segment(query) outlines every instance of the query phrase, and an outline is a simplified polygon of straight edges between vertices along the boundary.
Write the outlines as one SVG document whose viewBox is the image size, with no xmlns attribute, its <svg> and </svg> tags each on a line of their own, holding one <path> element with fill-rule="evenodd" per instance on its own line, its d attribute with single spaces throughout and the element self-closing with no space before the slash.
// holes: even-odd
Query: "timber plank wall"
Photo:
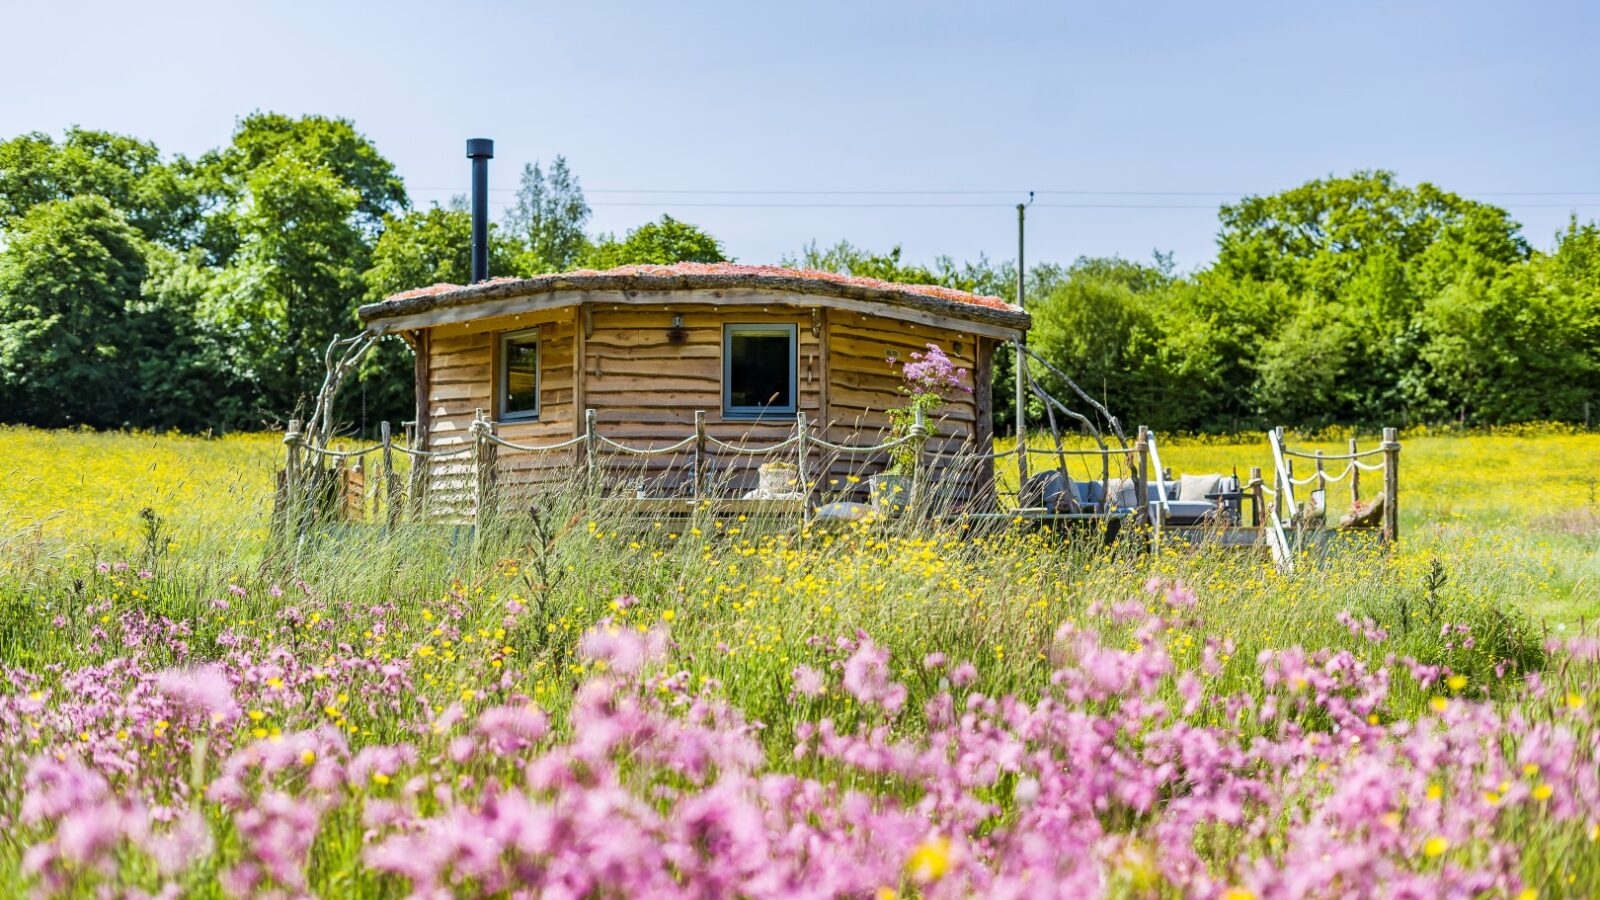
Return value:
<svg viewBox="0 0 1600 900">
<path fill-rule="evenodd" d="M 427 449 L 452 450 L 471 444 L 470 422 L 478 408 L 495 419 L 498 336 L 505 332 L 540 327 L 540 413 L 538 421 L 499 423 L 496 432 L 508 441 L 538 445 L 555 443 L 583 433 L 583 409 L 596 409 L 599 433 L 634 447 L 660 447 L 693 434 L 695 410 L 705 410 L 708 435 L 729 443 L 773 444 L 793 435 L 794 417 L 724 418 L 722 410 L 724 324 L 793 324 L 797 334 L 797 405 L 814 422 L 812 434 L 836 443 L 875 444 L 888 436 L 888 410 L 902 404 L 900 366 L 930 342 L 939 344 L 983 394 L 995 340 L 945 328 L 819 305 L 815 297 L 749 291 L 748 305 L 719 295 L 714 302 L 696 302 L 696 290 L 646 296 L 586 294 L 578 304 L 429 328 L 423 377 L 427 386 Z M 962 393 L 942 408 L 932 422 L 931 451 L 989 450 L 988 398 Z M 568 480 L 582 452 L 566 451 L 535 455 L 500 447 L 496 466 L 502 490 Z M 690 452 L 639 458 L 606 451 L 603 464 L 661 495 L 680 492 L 689 477 Z M 430 504 L 440 513 L 470 510 L 471 459 L 466 455 L 430 464 Z M 813 449 L 808 464 L 815 480 L 827 468 L 819 489 L 828 494 L 865 487 L 864 476 L 880 470 L 887 459 L 851 460 Z M 780 454 L 740 457 L 713 450 L 714 464 L 731 476 L 726 491 L 742 491 L 755 484 L 755 466 L 771 458 L 795 459 L 792 448 Z M 947 473 L 940 462 L 932 473 L 956 499 L 967 497 L 983 479 L 972 465 Z"/>
</svg>

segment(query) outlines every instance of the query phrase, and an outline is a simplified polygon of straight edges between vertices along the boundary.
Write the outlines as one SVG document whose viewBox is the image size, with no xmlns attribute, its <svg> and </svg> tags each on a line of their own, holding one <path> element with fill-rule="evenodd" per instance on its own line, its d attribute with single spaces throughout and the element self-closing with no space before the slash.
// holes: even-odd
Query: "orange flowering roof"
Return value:
<svg viewBox="0 0 1600 900">
<path fill-rule="evenodd" d="M 359 309 L 363 320 L 386 318 L 448 306 L 467 305 L 477 300 L 560 291 L 711 289 L 750 287 L 849 297 L 903 305 L 935 307 L 947 314 L 1027 328 L 1027 313 L 999 298 L 933 285 L 897 284 L 876 279 L 817 270 L 727 263 L 681 263 L 670 265 L 632 265 L 603 270 L 582 269 L 527 278 L 501 277 L 468 286 L 443 283 L 401 292 Z"/>
</svg>

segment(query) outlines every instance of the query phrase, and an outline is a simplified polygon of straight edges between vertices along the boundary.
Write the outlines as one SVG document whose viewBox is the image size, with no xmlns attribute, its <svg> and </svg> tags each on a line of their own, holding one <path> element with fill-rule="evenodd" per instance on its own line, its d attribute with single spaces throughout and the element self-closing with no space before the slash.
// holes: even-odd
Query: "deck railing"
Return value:
<svg viewBox="0 0 1600 900">
<path fill-rule="evenodd" d="M 1056 434 L 1054 446 L 1019 445 L 1003 450 L 951 452 L 929 448 L 934 433 L 920 412 L 904 435 L 867 445 L 832 442 L 815 434 L 807 414 L 797 413 L 791 434 L 773 442 L 727 442 L 707 432 L 706 411 L 695 412 L 693 432 L 662 446 L 633 446 L 601 433 L 595 409 L 586 410 L 580 434 L 544 445 L 509 441 L 479 409 L 467 430 L 468 440 L 457 447 L 419 450 L 415 431 L 408 427 L 404 444 L 395 441 L 388 422 L 382 423 L 378 443 L 349 449 L 313 445 L 294 420 L 283 438 L 286 453 L 273 524 L 301 537 L 312 523 L 329 515 L 363 518 L 370 501 L 372 518 L 388 525 L 439 518 L 430 499 L 436 464 L 464 463 L 454 495 L 456 515 L 477 522 L 493 515 L 504 496 L 498 483 L 500 449 L 534 455 L 574 451 L 568 480 L 597 498 L 607 491 L 606 475 L 619 471 L 606 458 L 687 457 L 688 477 L 662 499 L 721 503 L 730 500 L 731 477 L 752 467 L 714 472 L 718 457 L 774 457 L 793 465 L 792 487 L 774 504 L 803 518 L 811 515 L 811 498 L 830 494 L 825 483 L 835 461 L 845 459 L 881 467 L 887 454 L 912 444 L 916 451 L 907 507 L 929 512 L 937 465 L 957 483 L 972 466 L 970 492 L 998 501 L 1003 462 L 1015 457 L 1018 476 L 1029 470 L 1028 458 L 1051 457 L 1056 465 L 1039 467 L 1036 476 L 1055 469 L 1066 475 L 1068 458 L 1099 460 L 1102 503 L 1095 509 L 1064 515 L 1057 508 L 1029 505 L 1028 483 L 1017 483 L 1015 516 L 1054 518 L 1117 518 L 1138 529 L 1152 548 L 1159 550 L 1169 526 L 1168 481 L 1155 434 L 1141 426 L 1131 446 L 1066 447 Z M 1287 444 L 1282 427 L 1266 433 L 1273 463 L 1270 484 L 1256 466 L 1240 490 L 1251 506 L 1250 524 L 1281 566 L 1289 569 L 1322 523 L 1327 485 L 1348 480 L 1352 510 L 1362 510 L 1362 472 L 1383 473 L 1381 537 L 1387 544 L 1398 540 L 1398 477 L 1400 445 L 1395 428 L 1384 428 L 1379 446 L 1363 450 L 1351 438 L 1347 454 L 1297 450 Z M 1115 502 L 1112 469 L 1127 473 L 1115 480 L 1133 487 L 1133 503 Z M 1316 467 L 1310 476 L 1295 475 L 1295 460 L 1310 460 Z M 367 458 L 376 460 L 375 480 L 368 482 Z M 398 458 L 409 463 L 403 486 Z M 1295 488 L 1315 486 L 1303 501 Z M 680 470 L 668 465 L 660 478 Z M 1337 473 L 1327 466 L 1344 461 Z"/>
<path fill-rule="evenodd" d="M 608 470 L 607 455 L 637 458 L 688 455 L 688 500 L 699 501 L 718 497 L 711 464 L 716 456 L 792 458 L 794 495 L 807 498 L 821 485 L 811 471 L 812 456 L 858 460 L 880 457 L 908 445 L 915 446 L 910 503 L 918 503 L 928 488 L 930 468 L 944 454 L 928 449 L 934 434 L 920 410 L 904 435 L 868 445 L 832 442 L 813 433 L 812 423 L 803 411 L 796 415 L 792 435 L 774 442 L 727 442 L 707 432 L 705 411 L 695 411 L 693 432 L 680 440 L 660 446 L 633 446 L 600 433 L 595 409 L 585 410 L 583 431 L 570 439 L 544 444 L 525 444 L 505 439 L 480 408 L 468 428 L 469 440 L 459 446 L 429 450 L 413 447 L 414 435 L 404 444 L 394 442 L 390 423 L 382 423 L 378 443 L 351 449 L 321 448 L 308 441 L 299 421 L 292 419 L 283 440 L 287 452 L 279 491 L 277 524 L 293 527 L 299 534 L 320 510 L 349 508 L 373 499 L 376 514 L 392 525 L 404 519 L 422 520 L 430 516 L 431 468 L 436 463 L 455 460 L 470 464 L 467 497 L 473 519 L 493 510 L 496 501 L 499 449 L 540 456 L 569 450 L 581 453 L 582 459 L 573 469 L 582 471 L 586 490 L 599 495 Z M 365 462 L 369 456 L 377 460 L 376 490 L 368 490 Z M 402 493 L 396 456 L 409 458 L 409 477 Z M 982 455 L 962 454 L 963 464 Z M 1004 457 L 1008 452 L 981 458 Z"/>
</svg>

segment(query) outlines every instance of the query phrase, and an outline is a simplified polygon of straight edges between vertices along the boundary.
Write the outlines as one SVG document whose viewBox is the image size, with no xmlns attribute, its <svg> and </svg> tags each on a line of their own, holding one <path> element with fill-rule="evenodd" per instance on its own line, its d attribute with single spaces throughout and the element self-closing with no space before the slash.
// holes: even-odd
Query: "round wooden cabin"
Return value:
<svg viewBox="0 0 1600 900">
<path fill-rule="evenodd" d="M 902 285 L 824 272 L 726 264 L 679 264 L 489 280 L 469 286 L 442 284 L 410 291 L 362 307 L 359 313 L 369 332 L 400 335 L 416 350 L 416 445 L 430 451 L 455 449 L 472 442 L 471 425 L 480 409 L 503 440 L 543 447 L 585 435 L 585 411 L 593 409 L 599 435 L 630 447 L 662 447 L 695 435 L 697 410 L 703 413 L 707 437 L 751 448 L 778 444 L 794 435 L 802 412 L 811 434 L 838 444 L 871 445 L 888 435 L 888 410 L 902 405 L 900 364 L 932 342 L 968 373 L 972 394 L 958 393 L 929 422 L 929 475 L 961 503 L 993 495 L 988 467 L 951 465 L 963 450 L 989 453 L 992 441 L 991 373 L 996 344 L 1020 339 L 1030 323 L 1026 312 L 1002 300 L 934 286 Z M 685 497 L 691 476 L 685 455 L 633 456 L 606 445 L 606 469 L 644 495 Z M 499 448 L 496 480 L 503 488 L 568 480 L 588 448 L 581 442 L 561 452 L 533 453 Z M 828 499 L 864 490 L 858 479 L 888 460 L 825 459 L 819 448 L 807 493 Z M 429 495 L 442 503 L 465 494 L 471 466 L 459 457 L 432 462 Z M 763 456 L 712 451 L 728 491 L 749 489 Z"/>
</svg>

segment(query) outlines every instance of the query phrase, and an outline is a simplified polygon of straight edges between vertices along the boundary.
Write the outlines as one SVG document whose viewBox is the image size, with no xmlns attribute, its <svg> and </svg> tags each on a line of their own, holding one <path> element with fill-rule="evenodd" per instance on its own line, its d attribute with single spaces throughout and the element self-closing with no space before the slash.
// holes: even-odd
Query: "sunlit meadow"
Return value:
<svg viewBox="0 0 1600 900">
<path fill-rule="evenodd" d="M 849 526 L 835 531 L 779 529 L 731 518 L 647 526 L 571 495 L 478 537 L 450 527 L 344 528 L 296 548 L 268 542 L 265 491 L 282 447 L 269 435 L 202 439 L 0 429 L 0 660 L 0 894 L 706 896 L 1591 896 L 1600 884 L 1600 650 L 1584 622 L 1600 610 L 1600 436 L 1541 430 L 1492 435 L 1404 435 L 1401 546 L 1395 553 L 1359 542 L 1282 574 L 1263 557 L 1209 550 L 1146 556 L 1052 533 Z M 1265 461 L 1265 442 L 1250 437 L 1162 442 L 1162 461 L 1176 472 L 1244 471 Z M 1344 434 L 1294 443 L 1339 450 Z"/>
</svg>

